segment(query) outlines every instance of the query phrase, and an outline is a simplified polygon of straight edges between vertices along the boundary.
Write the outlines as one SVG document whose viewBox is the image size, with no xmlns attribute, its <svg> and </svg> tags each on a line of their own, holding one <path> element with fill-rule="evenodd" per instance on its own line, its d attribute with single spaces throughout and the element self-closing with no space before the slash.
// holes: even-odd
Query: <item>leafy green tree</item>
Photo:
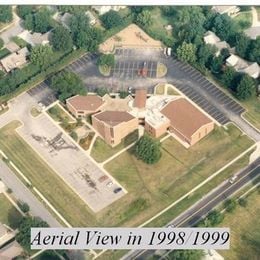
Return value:
<svg viewBox="0 0 260 260">
<path fill-rule="evenodd" d="M 34 30 L 34 15 L 32 14 L 28 14 L 27 16 L 26 14 L 24 21 L 24 25 L 25 29 L 30 30 L 28 31 Z"/>
<path fill-rule="evenodd" d="M 16 9 L 18 16 L 22 18 L 23 19 L 25 19 L 26 16 L 33 13 L 35 11 L 35 7 L 32 5 L 20 5 L 16 7 Z"/>
<path fill-rule="evenodd" d="M 0 7 L 0 22 L 5 23 L 11 22 L 13 18 L 12 10 L 12 6 L 10 5 L 6 6 L 8 5 L 3 5 L 1 6 Z"/>
<path fill-rule="evenodd" d="M 221 56 L 217 56 L 219 57 L 215 57 L 212 59 L 210 69 L 213 74 L 219 74 L 221 71 L 223 65 L 223 61 Z"/>
<path fill-rule="evenodd" d="M 28 204 L 24 202 L 20 201 L 18 201 L 18 205 L 21 210 L 25 213 L 29 212 L 30 208 Z"/>
<path fill-rule="evenodd" d="M 243 197 L 241 198 L 239 198 L 238 202 L 241 207 L 246 207 L 248 203 L 247 199 Z"/>
<path fill-rule="evenodd" d="M 63 13 L 67 13 L 74 14 L 80 13 L 84 12 L 83 13 L 88 10 L 89 6 L 75 5 L 60 5 L 62 6 L 58 6 L 58 10 Z"/>
<path fill-rule="evenodd" d="M 249 50 L 248 59 L 252 61 L 256 62 L 260 64 L 260 37 L 259 35 L 256 39 L 251 41 L 251 46 L 250 44 Z"/>
<path fill-rule="evenodd" d="M 236 75 L 236 71 L 231 67 L 226 67 L 221 77 L 222 82 L 223 82 L 226 87 L 232 89 L 232 84 L 234 83 L 234 79 Z"/>
<path fill-rule="evenodd" d="M 71 28 L 72 36 L 72 37 L 75 42 L 77 38 L 82 36 L 79 35 L 84 32 L 90 27 L 88 15 L 87 17 L 83 12 L 80 12 L 75 14 L 70 18 L 69 24 L 70 30 Z"/>
<path fill-rule="evenodd" d="M 72 49 L 73 44 L 71 36 L 68 30 L 63 26 L 59 26 L 55 28 L 52 33 L 51 36 L 50 42 L 55 50 L 60 51 L 68 51 Z"/>
<path fill-rule="evenodd" d="M 135 146 L 134 152 L 136 157 L 141 160 L 148 164 L 153 164 L 159 161 L 160 157 L 161 159 L 160 143 L 147 135 L 144 135 L 138 140 Z"/>
<path fill-rule="evenodd" d="M 121 99 L 127 98 L 126 97 L 130 94 L 126 91 L 123 90 L 119 91 L 119 95 Z"/>
<path fill-rule="evenodd" d="M 123 20 L 119 13 L 113 10 L 110 10 L 110 11 L 102 15 L 100 18 L 104 27 L 107 29 L 111 29 L 111 28 L 119 26 L 123 24 Z"/>
<path fill-rule="evenodd" d="M 113 54 L 103 54 L 99 57 L 98 61 L 98 65 L 103 66 L 105 65 L 109 67 L 113 67 L 115 63 L 115 59 Z"/>
<path fill-rule="evenodd" d="M 230 53 L 228 49 L 227 48 L 223 48 L 222 50 L 221 48 L 220 55 L 221 56 L 223 61 L 227 59 L 230 55 Z"/>
<path fill-rule="evenodd" d="M 38 68 L 44 69 L 48 67 L 48 66 L 51 62 L 53 56 L 53 52 L 51 47 L 47 45 L 35 45 L 37 46 L 33 47 L 30 55 L 30 59 L 32 63 L 33 63 L 40 67 Z"/>
<path fill-rule="evenodd" d="M 4 42 L 2 38 L 0 38 L 0 49 L 3 48 L 4 44 Z"/>
<path fill-rule="evenodd" d="M 249 98 L 256 92 L 256 88 L 255 81 L 251 77 L 247 75 L 243 75 L 241 80 L 238 86 L 237 87 L 236 94 L 239 99 L 244 100 L 248 99 Z"/>
<path fill-rule="evenodd" d="M 191 43 L 189 43 L 183 42 L 182 45 L 177 48 L 177 57 L 182 61 L 190 63 L 194 63 L 196 60 L 196 50 L 197 50 L 195 45 Z"/>
<path fill-rule="evenodd" d="M 17 243 L 18 242 L 26 251 L 30 251 L 30 246 L 31 228 L 34 227 L 48 227 L 48 224 L 44 221 L 39 218 L 33 217 L 24 217 L 21 221 L 21 222 L 18 229 L 20 230 L 16 236 Z"/>
<path fill-rule="evenodd" d="M 161 6 L 160 8 L 162 12 L 164 15 L 169 17 L 170 16 L 176 16 L 177 14 L 177 8 L 174 6 Z"/>
<path fill-rule="evenodd" d="M 33 29 L 35 32 L 44 33 L 50 30 L 51 28 L 51 15 L 50 11 L 45 8 L 41 8 L 34 16 L 34 29 Z"/>
<path fill-rule="evenodd" d="M 205 253 L 201 250 L 173 250 L 169 255 L 170 259 L 173 260 L 201 260 L 203 258 L 204 254 Z"/>
<path fill-rule="evenodd" d="M 197 52 L 198 63 L 203 66 L 207 65 L 209 62 L 209 60 L 213 58 L 215 51 L 216 53 L 216 48 L 214 46 L 207 44 L 202 44 L 199 48 Z"/>
<path fill-rule="evenodd" d="M 55 75 L 51 78 L 51 87 L 55 92 L 58 96 L 59 100 L 64 101 L 68 98 L 75 95 L 79 94 L 80 95 L 85 95 L 86 93 L 86 89 L 80 77 L 76 74 L 72 72 L 63 71 Z"/>
<path fill-rule="evenodd" d="M 235 209 L 237 205 L 237 203 L 235 199 L 233 198 L 229 198 L 231 199 L 227 199 L 224 203 L 224 207 L 225 207 L 227 212 L 233 212 Z"/>
<path fill-rule="evenodd" d="M 240 57 L 245 58 L 248 56 L 249 49 L 251 41 L 249 37 L 248 37 L 243 33 L 239 34 L 237 34 L 235 38 L 236 38 L 236 42 L 235 47 L 236 52 Z"/>
<path fill-rule="evenodd" d="M 151 12 L 147 10 L 143 10 L 142 12 L 137 15 L 136 19 L 136 23 L 141 26 L 143 27 L 147 27 L 151 25 L 153 23 L 152 18 Z"/>
<path fill-rule="evenodd" d="M 208 215 L 207 218 L 210 224 L 210 226 L 216 226 L 222 222 L 224 218 L 224 215 L 220 212 L 216 210 L 212 210 Z"/>
<path fill-rule="evenodd" d="M 98 87 L 96 90 L 97 95 L 101 96 L 102 97 L 107 94 L 109 94 L 109 90 L 107 88 L 103 87 Z"/>
</svg>

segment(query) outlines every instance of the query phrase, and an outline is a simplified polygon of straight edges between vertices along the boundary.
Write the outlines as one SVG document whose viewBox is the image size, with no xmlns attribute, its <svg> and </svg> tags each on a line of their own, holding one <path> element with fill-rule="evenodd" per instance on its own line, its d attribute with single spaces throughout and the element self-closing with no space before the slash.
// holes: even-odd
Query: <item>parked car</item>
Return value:
<svg viewBox="0 0 260 260">
<path fill-rule="evenodd" d="M 115 189 L 114 188 L 114 193 L 117 193 L 121 191 L 122 189 L 123 188 L 119 187 Z"/>
<path fill-rule="evenodd" d="M 229 179 L 229 183 L 233 184 L 237 179 L 239 177 L 235 175 L 233 176 Z"/>
</svg>

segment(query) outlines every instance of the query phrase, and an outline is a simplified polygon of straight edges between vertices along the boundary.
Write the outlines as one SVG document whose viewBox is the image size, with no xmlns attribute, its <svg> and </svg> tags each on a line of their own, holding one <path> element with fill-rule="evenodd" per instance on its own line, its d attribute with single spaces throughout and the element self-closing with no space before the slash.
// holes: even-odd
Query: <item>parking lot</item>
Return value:
<svg viewBox="0 0 260 260">
<path fill-rule="evenodd" d="M 36 98 L 38 103 L 40 104 L 40 103 L 47 107 L 57 100 L 57 99 L 54 94 L 54 93 L 49 87 L 46 82 L 42 82 L 35 87 L 27 91 L 28 94 L 32 97 Z"/>
<path fill-rule="evenodd" d="M 19 96 L 11 103 L 10 108 L 7 114 L 9 118 L 6 122 L 14 120 L 19 120 L 24 124 L 16 130 L 19 134 L 27 143 L 67 184 L 94 212 L 98 212 L 124 195 L 125 191 L 121 188 L 120 184 L 116 181 L 94 162 L 94 160 L 75 144 L 70 136 L 61 129 L 45 112 L 36 117 L 32 117 L 30 112 L 32 107 L 37 106 L 38 102 L 49 96 L 51 90 L 47 87 L 42 85 Z M 116 194 L 114 190 L 120 188 Z"/>
</svg>

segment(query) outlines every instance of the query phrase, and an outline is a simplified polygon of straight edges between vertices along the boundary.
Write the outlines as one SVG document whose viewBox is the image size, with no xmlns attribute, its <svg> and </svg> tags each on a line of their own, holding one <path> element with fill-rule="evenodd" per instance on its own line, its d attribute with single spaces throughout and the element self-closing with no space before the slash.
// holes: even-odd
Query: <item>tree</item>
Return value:
<svg viewBox="0 0 260 260">
<path fill-rule="evenodd" d="M 53 56 L 53 52 L 51 47 L 47 45 L 36 45 L 32 50 L 30 56 L 30 60 L 40 68 L 43 69 L 47 68 L 48 66 L 51 62 Z"/>
<path fill-rule="evenodd" d="M 249 98 L 254 94 L 256 90 L 256 86 L 254 80 L 249 76 L 245 74 L 246 75 L 243 75 L 241 80 L 236 90 L 236 94 L 239 99 L 241 100 L 245 100 Z"/>
<path fill-rule="evenodd" d="M 153 164 L 157 162 L 158 162 L 161 157 L 160 144 L 159 142 L 153 139 L 147 135 L 144 135 L 138 140 L 135 146 L 134 152 L 136 157 L 141 160 L 148 164 Z"/>
<path fill-rule="evenodd" d="M 222 75 L 221 79 L 222 81 L 226 87 L 231 89 L 234 90 L 234 88 L 232 88 L 233 82 L 234 84 L 234 80 L 236 73 L 236 71 L 231 67 L 226 67 L 223 74 Z"/>
<path fill-rule="evenodd" d="M 29 212 L 30 208 L 28 204 L 24 202 L 20 201 L 18 201 L 18 205 L 21 210 L 25 213 Z"/>
<path fill-rule="evenodd" d="M 221 56 L 223 61 L 227 59 L 230 55 L 230 53 L 228 49 L 227 48 L 223 48 L 222 50 L 221 48 L 220 55 Z"/>
<path fill-rule="evenodd" d="M 230 213 L 234 211 L 237 205 L 237 203 L 235 199 L 233 198 L 229 198 L 231 199 L 227 199 L 224 203 L 224 207 L 225 207 L 227 212 L 231 212 Z"/>
<path fill-rule="evenodd" d="M 115 63 L 115 59 L 113 54 L 104 54 L 100 56 L 98 60 L 98 65 L 103 66 L 113 67 Z"/>
<path fill-rule="evenodd" d="M 238 202 L 241 207 L 246 207 L 248 203 L 247 204 L 247 199 L 243 197 L 241 198 L 239 198 Z"/>
<path fill-rule="evenodd" d="M 251 41 L 249 37 L 248 37 L 243 33 L 236 35 L 235 39 L 236 39 L 235 49 L 237 54 L 243 58 L 246 58 L 248 55 L 250 45 Z"/>
<path fill-rule="evenodd" d="M 219 74 L 221 71 L 223 63 L 222 57 L 218 56 L 219 57 L 215 57 L 212 59 L 210 69 L 213 74 Z"/>
<path fill-rule="evenodd" d="M 116 11 L 112 10 L 110 10 L 110 11 L 104 14 L 100 17 L 101 20 L 103 25 L 106 29 L 110 29 L 114 27 L 119 26 L 123 24 L 123 20 L 120 15 Z"/>
<path fill-rule="evenodd" d="M 81 36 L 78 35 L 85 31 L 90 27 L 89 20 L 88 16 L 83 13 L 84 12 L 80 12 L 75 14 L 70 18 L 69 25 L 70 29 L 72 33 L 72 37 L 75 42 L 77 38 Z"/>
<path fill-rule="evenodd" d="M 35 32 L 44 33 L 50 30 L 51 26 L 51 14 L 49 10 L 45 8 L 41 8 L 34 16 L 34 29 L 33 29 Z"/>
<path fill-rule="evenodd" d="M 50 42 L 55 50 L 60 51 L 67 51 L 71 50 L 73 45 L 71 36 L 69 31 L 63 26 L 59 26 L 55 28 L 52 33 L 51 36 Z"/>
<path fill-rule="evenodd" d="M 80 77 L 76 74 L 72 72 L 63 71 L 55 75 L 51 78 L 51 87 L 55 92 L 60 100 L 63 101 L 70 97 L 78 94 L 81 95 L 85 95 L 86 93 L 86 89 Z"/>
<path fill-rule="evenodd" d="M 24 217 L 21 221 L 21 222 L 18 229 L 20 230 L 16 236 L 17 243 L 18 242 L 26 251 L 30 251 L 30 250 L 31 244 L 30 246 L 31 228 L 34 227 L 48 227 L 48 224 L 44 221 L 39 218 L 35 217 Z"/>
<path fill-rule="evenodd" d="M 201 250 L 173 250 L 169 255 L 169 259 L 174 260 L 201 260 L 203 258 L 204 254 L 205 253 Z"/>
<path fill-rule="evenodd" d="M 216 226 L 222 222 L 224 218 L 224 215 L 220 212 L 216 210 L 212 210 L 208 215 L 207 218 L 210 223 L 210 226 Z"/>
<path fill-rule="evenodd" d="M 199 64 L 203 66 L 207 65 L 209 61 L 209 60 L 213 58 L 215 51 L 216 53 L 216 48 L 214 46 L 207 44 L 202 44 L 199 48 L 197 52 L 197 56 Z"/>
<path fill-rule="evenodd" d="M 251 44 L 249 48 L 250 51 L 249 52 L 248 58 L 252 61 L 254 61 L 260 64 L 260 37 L 259 35 L 256 39 L 251 41 Z"/>
<path fill-rule="evenodd" d="M 34 30 L 34 15 L 32 14 L 28 14 L 27 16 L 26 14 L 24 21 L 24 25 L 25 29 L 30 30 L 28 31 Z"/>
<path fill-rule="evenodd" d="M 141 26 L 143 27 L 147 27 L 151 25 L 153 21 L 152 20 L 151 12 L 147 10 L 143 10 L 142 12 L 137 15 L 136 19 L 136 23 Z"/>
<path fill-rule="evenodd" d="M 0 49 L 2 49 L 4 45 L 4 42 L 2 38 L 0 38 Z"/>
<path fill-rule="evenodd" d="M 5 23 L 11 22 L 13 18 L 12 10 L 12 6 L 10 5 L 6 6 L 8 5 L 3 5 L 1 6 L 0 7 L 0 22 Z"/>
<path fill-rule="evenodd" d="M 190 63 L 194 63 L 196 60 L 196 46 L 194 44 L 190 43 L 183 42 L 182 45 L 177 48 L 177 57 L 182 61 Z"/>
<path fill-rule="evenodd" d="M 20 5 L 16 7 L 16 9 L 18 16 L 22 18 L 23 19 L 25 19 L 26 16 L 33 13 L 35 11 L 35 7 L 32 5 Z"/>
<path fill-rule="evenodd" d="M 98 87 L 96 90 L 97 95 L 101 96 L 102 97 L 107 94 L 109 94 L 109 90 L 106 88 L 102 87 Z"/>
<path fill-rule="evenodd" d="M 119 94 L 120 98 L 122 99 L 126 98 L 129 94 L 127 91 L 121 90 L 120 89 Z"/>
</svg>

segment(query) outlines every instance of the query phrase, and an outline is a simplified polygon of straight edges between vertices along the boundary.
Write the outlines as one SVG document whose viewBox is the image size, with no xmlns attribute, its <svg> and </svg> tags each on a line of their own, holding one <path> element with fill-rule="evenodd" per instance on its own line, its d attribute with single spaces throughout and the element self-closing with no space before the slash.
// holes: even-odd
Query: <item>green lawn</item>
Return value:
<svg viewBox="0 0 260 260">
<path fill-rule="evenodd" d="M 16 36 L 12 38 L 12 41 L 17 44 L 20 48 L 23 48 L 28 46 L 28 43 L 21 38 L 17 36 Z"/>
<path fill-rule="evenodd" d="M 47 113 L 56 121 L 61 123 L 62 122 L 66 121 L 67 122 L 75 121 L 73 117 L 68 113 L 63 110 L 60 106 L 56 104 L 57 105 L 55 105 L 49 109 L 48 109 Z"/>
<path fill-rule="evenodd" d="M 8 49 L 4 48 L 3 47 L 0 51 L 0 59 L 4 58 L 5 57 L 10 54 L 10 51 Z"/>
<path fill-rule="evenodd" d="M 1 193 L 0 196 L 0 223 L 6 224 L 7 225 L 14 229 L 16 229 L 19 225 L 19 223 L 22 217 L 20 213 L 17 210 L 6 197 L 5 195 Z"/>
<path fill-rule="evenodd" d="M 156 86 L 154 91 L 156 95 L 164 95 L 165 89 L 165 84 L 161 83 L 162 84 L 159 84 Z"/>
<path fill-rule="evenodd" d="M 254 143 L 239 131 L 234 125 L 230 125 L 227 131 L 222 128 L 216 128 L 212 133 L 191 148 L 187 150 L 173 138 L 169 138 L 164 141 L 162 145 L 162 158 L 157 164 L 150 166 L 136 159 L 134 155 L 129 151 L 123 153 L 112 161 L 105 165 L 105 168 L 128 190 L 128 194 L 118 201 L 113 204 L 107 211 L 106 217 L 101 221 L 108 226 L 117 223 L 126 226 L 139 225 L 168 205 L 179 198 L 234 158 Z M 135 211 L 133 216 L 133 208 L 139 208 Z"/>
<path fill-rule="evenodd" d="M 260 129 L 260 99 L 256 97 L 252 97 L 252 98 L 246 101 L 241 102 L 244 107 L 248 110 L 244 115 L 245 118 L 256 127 L 259 129 Z"/>
<path fill-rule="evenodd" d="M 91 151 L 91 156 L 98 162 L 102 162 L 109 158 L 121 150 L 137 140 L 138 138 L 138 132 L 137 130 L 127 135 L 124 139 L 120 144 L 115 147 L 112 148 L 111 146 L 107 144 L 99 137 L 96 140 Z"/>
<path fill-rule="evenodd" d="M 233 213 L 225 213 L 225 217 L 223 222 L 221 224 L 222 227 L 229 227 L 231 232 L 231 240 L 230 242 L 231 246 L 231 250 L 221 250 L 220 253 L 226 260 L 230 260 L 245 259 L 258 259 L 259 255 L 255 253 L 244 238 L 245 235 L 252 235 L 258 228 L 258 233 L 259 235 L 260 221 L 260 196 L 259 192 L 255 191 L 247 197 L 248 204 L 246 208 L 238 206 Z"/>
<path fill-rule="evenodd" d="M 15 121 L 0 129 L 0 149 L 4 151 L 4 152 L 33 184 L 65 218 L 68 221 L 73 225 L 78 226 L 91 226 L 96 224 L 96 220 L 94 216 L 87 206 L 65 183 L 32 149 L 18 134 L 15 130 L 20 124 L 19 122 Z"/>
<path fill-rule="evenodd" d="M 238 28 L 239 31 L 243 31 L 251 26 L 252 22 L 252 13 L 251 11 L 247 11 L 245 12 L 241 12 L 236 16 L 233 18 L 233 20 L 236 24 Z"/>
</svg>

